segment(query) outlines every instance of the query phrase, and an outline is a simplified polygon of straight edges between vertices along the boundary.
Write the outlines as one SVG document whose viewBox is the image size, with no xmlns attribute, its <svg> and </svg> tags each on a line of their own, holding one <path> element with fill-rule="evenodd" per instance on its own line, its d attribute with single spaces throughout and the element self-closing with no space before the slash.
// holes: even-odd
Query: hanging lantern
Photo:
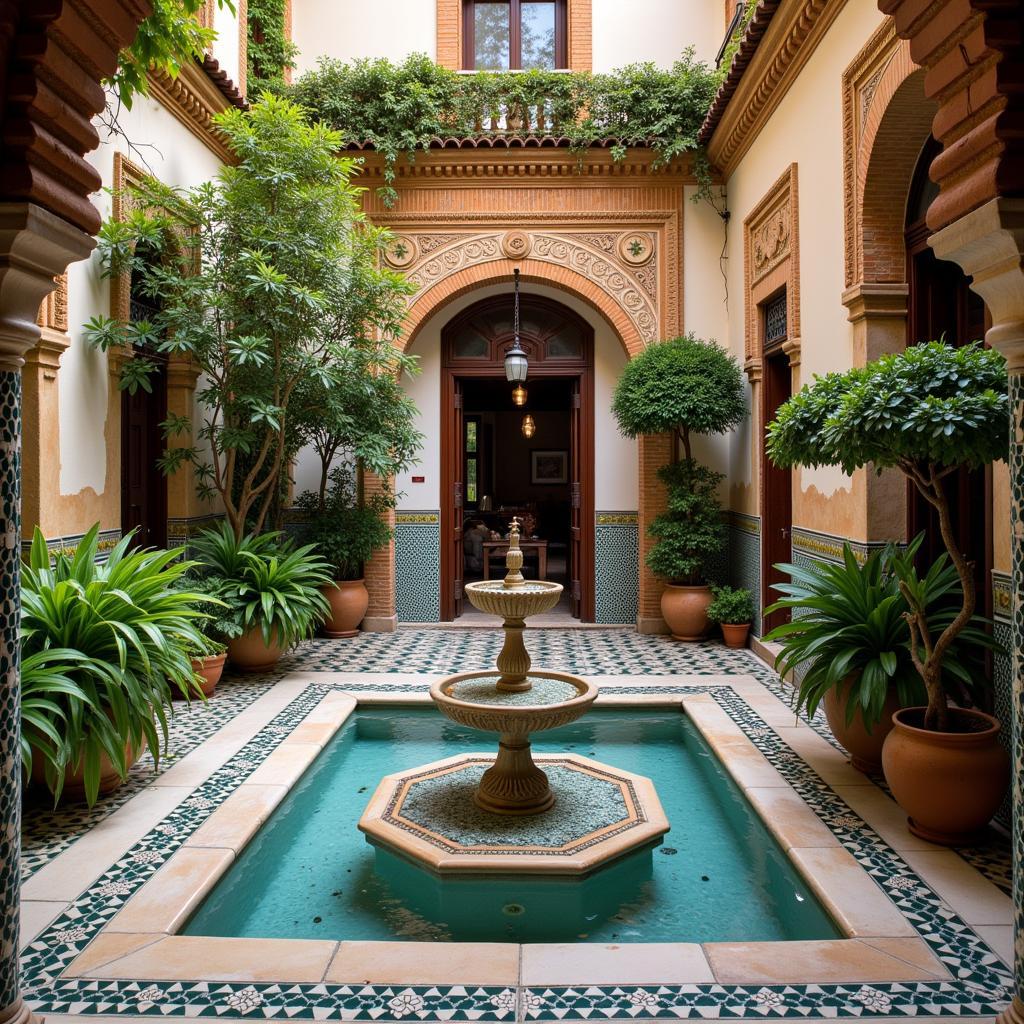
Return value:
<svg viewBox="0 0 1024 1024">
<path fill-rule="evenodd" d="M 533 437 L 536 431 L 536 425 L 531 415 L 527 414 L 524 418 L 522 424 L 522 435 L 528 439 Z"/>
<path fill-rule="evenodd" d="M 514 338 L 512 347 L 507 350 L 505 357 L 505 369 L 507 381 L 514 383 L 521 383 L 527 379 L 528 369 L 528 358 L 520 343 L 520 305 L 519 290 L 520 272 L 517 267 L 514 272 Z"/>
<path fill-rule="evenodd" d="M 528 395 L 527 389 L 520 384 L 517 385 L 512 392 L 512 399 L 514 406 L 521 407 L 526 404 Z"/>
</svg>

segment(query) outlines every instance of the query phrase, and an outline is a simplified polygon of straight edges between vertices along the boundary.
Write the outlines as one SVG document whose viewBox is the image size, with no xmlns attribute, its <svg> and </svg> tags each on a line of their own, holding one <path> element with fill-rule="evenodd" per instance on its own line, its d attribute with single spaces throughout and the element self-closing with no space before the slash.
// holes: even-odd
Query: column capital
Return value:
<svg viewBox="0 0 1024 1024">
<path fill-rule="evenodd" d="M 0 370 L 20 370 L 26 352 L 37 344 L 40 337 L 40 328 L 36 321 L 42 301 L 55 287 L 54 278 L 65 271 L 69 263 L 86 258 L 95 246 L 94 239 L 80 229 L 38 205 L 30 203 L 0 203 Z"/>
<path fill-rule="evenodd" d="M 855 324 L 866 319 L 894 318 L 904 322 L 907 318 L 909 285 L 905 283 L 885 283 L 861 282 L 845 290 L 841 297 L 843 305 L 848 309 L 848 321 Z"/>
<path fill-rule="evenodd" d="M 992 318 L 993 326 L 987 333 L 986 340 L 1006 356 L 1011 373 L 1024 373 L 1024 199 L 996 198 L 945 227 L 930 237 L 929 243 L 939 258 L 956 262 L 972 279 L 971 287 L 984 299 Z"/>
</svg>

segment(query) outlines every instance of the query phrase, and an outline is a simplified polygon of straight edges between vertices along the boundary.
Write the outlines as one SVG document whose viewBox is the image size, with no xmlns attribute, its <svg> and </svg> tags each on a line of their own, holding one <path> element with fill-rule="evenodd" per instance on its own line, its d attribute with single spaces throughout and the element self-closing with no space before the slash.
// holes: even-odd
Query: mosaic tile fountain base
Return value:
<svg viewBox="0 0 1024 1024">
<path fill-rule="evenodd" d="M 655 677 L 673 674 L 741 674 L 755 677 L 780 696 L 787 696 L 777 677 L 747 651 L 729 651 L 712 644 L 686 645 L 618 630 L 604 632 L 544 631 L 545 667 L 585 675 L 648 675 L 648 680 L 606 688 L 616 693 L 708 694 L 802 798 L 841 845 L 856 859 L 950 972 L 949 979 L 901 983 L 749 985 L 717 984 L 590 985 L 529 988 L 445 985 L 292 984 L 63 978 L 61 974 L 125 903 L 262 763 L 332 688 L 352 692 L 383 689 L 379 681 L 346 680 L 310 682 L 252 738 L 95 881 L 23 950 L 21 964 L 25 995 L 36 1012 L 121 1017 L 222 1017 L 228 1019 L 452 1022 L 579 1021 L 728 1017 L 747 1019 L 993 1017 L 1007 1005 L 1012 975 L 985 941 L 753 710 L 740 693 L 719 680 L 685 685 Z M 173 727 L 178 756 L 211 734 L 215 716 L 223 724 L 288 671 L 380 672 L 441 671 L 492 651 L 481 638 L 467 634 L 409 630 L 387 638 L 308 644 L 283 667 L 280 675 L 226 682 L 206 708 L 180 716 Z M 93 812 L 29 810 L 26 819 L 27 870 L 36 870 L 124 801 L 104 800 Z M 1007 851 L 996 843 L 978 854 L 978 868 L 988 859 L 993 878 L 1008 873 Z M 422 685 L 396 680 L 391 690 L 421 693 Z M 150 765 L 146 779 L 151 785 L 163 770 Z M 826 736 L 824 725 L 809 723 Z M 430 665 L 418 669 L 409 659 Z"/>
<path fill-rule="evenodd" d="M 630 851 L 650 845 L 669 828 L 650 780 L 578 755 L 536 757 L 535 764 L 546 773 L 558 807 L 558 815 L 499 816 L 481 811 L 472 799 L 485 771 L 495 763 L 491 755 L 464 755 L 389 776 L 382 781 L 359 825 L 371 841 L 410 857 L 441 873 L 496 872 L 512 870 L 534 874 L 583 875 Z"/>
</svg>

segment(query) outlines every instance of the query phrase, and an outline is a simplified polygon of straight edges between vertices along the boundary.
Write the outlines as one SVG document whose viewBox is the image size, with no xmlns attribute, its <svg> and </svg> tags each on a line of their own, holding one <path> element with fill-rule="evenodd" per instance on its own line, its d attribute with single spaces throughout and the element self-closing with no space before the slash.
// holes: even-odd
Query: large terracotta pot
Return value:
<svg viewBox="0 0 1024 1024">
<path fill-rule="evenodd" d="M 227 653 L 233 666 L 242 673 L 256 673 L 272 669 L 283 654 L 283 649 L 277 641 L 276 631 L 272 636 L 272 642 L 268 645 L 263 638 L 261 630 L 258 626 L 229 641 Z"/>
<path fill-rule="evenodd" d="M 61 795 L 61 802 L 79 802 L 85 800 L 84 766 L 80 763 L 77 770 L 67 771 Z M 99 795 L 104 796 L 113 792 L 121 786 L 124 781 L 113 763 L 105 752 L 100 753 L 100 772 Z M 45 769 L 42 755 L 37 751 L 33 751 L 31 783 L 42 790 L 46 789 Z M 146 742 L 144 738 L 139 748 L 135 749 L 126 744 L 125 751 L 129 770 L 139 759 L 146 750 Z"/>
<path fill-rule="evenodd" d="M 1010 760 L 998 737 L 1000 723 L 994 718 L 979 711 L 950 708 L 946 733 L 923 729 L 925 708 L 905 708 L 893 715 L 894 727 L 885 741 L 882 756 L 885 777 L 896 800 L 908 814 L 908 826 L 913 833 L 929 841 L 948 846 L 967 845 L 976 841 L 1001 804 L 1010 781 Z"/>
<path fill-rule="evenodd" d="M 330 617 L 323 623 L 322 631 L 325 636 L 331 638 L 344 638 L 358 635 L 359 626 L 365 616 L 370 601 L 364 578 L 350 581 L 337 581 L 322 588 L 322 592 L 330 605 Z"/>
<path fill-rule="evenodd" d="M 852 684 L 848 676 L 844 681 L 827 692 L 822 702 L 829 726 L 834 736 L 850 755 L 852 767 L 866 774 L 876 774 L 882 771 L 882 749 L 886 738 L 893 729 L 892 717 L 901 707 L 895 692 L 891 692 L 884 705 L 881 718 L 869 732 L 865 724 L 861 708 L 857 707 L 848 725 L 846 715 L 849 692 Z"/>
<path fill-rule="evenodd" d="M 745 648 L 750 627 L 750 623 L 739 624 L 727 623 L 720 623 L 724 641 L 727 647 L 736 649 Z"/>
<path fill-rule="evenodd" d="M 698 641 L 705 637 L 709 629 L 707 610 L 714 598 L 709 586 L 686 586 L 667 584 L 661 598 L 661 612 L 674 639 L 685 641 Z"/>
<path fill-rule="evenodd" d="M 192 663 L 192 669 L 201 679 L 201 688 L 204 695 L 208 697 L 212 695 L 222 675 L 227 657 L 226 651 L 219 654 L 211 655 L 198 659 L 194 659 Z"/>
</svg>

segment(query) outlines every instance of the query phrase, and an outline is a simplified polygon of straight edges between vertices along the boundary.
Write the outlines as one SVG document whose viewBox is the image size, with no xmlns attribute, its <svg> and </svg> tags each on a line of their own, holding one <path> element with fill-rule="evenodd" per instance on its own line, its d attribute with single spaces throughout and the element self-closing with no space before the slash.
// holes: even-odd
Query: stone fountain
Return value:
<svg viewBox="0 0 1024 1024">
<path fill-rule="evenodd" d="M 466 754 L 384 777 L 358 825 L 370 841 L 440 873 L 514 873 L 583 875 L 633 850 L 657 843 L 669 827 L 650 780 L 574 754 L 547 755 L 534 760 L 529 736 L 573 723 L 596 701 L 597 688 L 587 680 L 564 673 L 533 669 L 524 640 L 527 619 L 556 607 L 564 587 L 557 583 L 525 580 L 518 519 L 512 519 L 504 580 L 467 583 L 465 593 L 476 608 L 503 618 L 504 642 L 495 670 L 462 673 L 439 680 L 430 689 L 431 698 L 446 717 L 463 726 L 498 735 L 498 754 Z"/>
</svg>

